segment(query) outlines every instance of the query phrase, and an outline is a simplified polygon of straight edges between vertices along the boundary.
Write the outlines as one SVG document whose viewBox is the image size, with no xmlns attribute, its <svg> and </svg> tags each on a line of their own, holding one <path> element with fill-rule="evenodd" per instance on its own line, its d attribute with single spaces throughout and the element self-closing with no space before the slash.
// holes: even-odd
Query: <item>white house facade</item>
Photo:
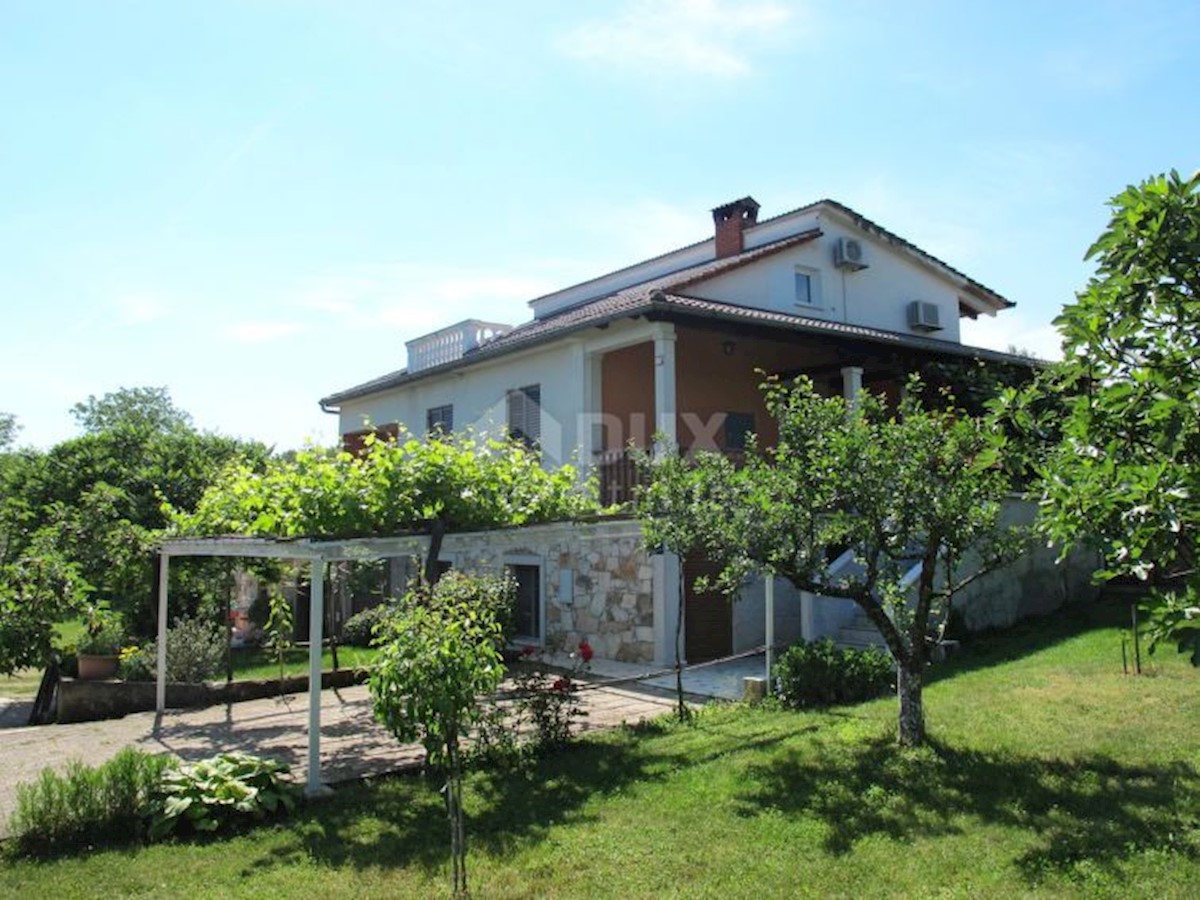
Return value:
<svg viewBox="0 0 1200 900">
<path fill-rule="evenodd" d="M 994 315 L 1014 305 L 999 294 L 839 203 L 827 199 L 759 223 L 757 202 L 748 197 L 713 209 L 713 233 L 708 239 L 529 301 L 534 317 L 519 326 L 470 319 L 408 342 L 408 366 L 321 399 L 322 408 L 338 415 L 343 442 L 352 449 L 369 431 L 454 432 L 469 426 L 501 430 L 538 443 L 548 465 L 573 461 L 597 471 L 606 503 L 627 500 L 634 476 L 629 446 L 647 447 L 658 432 L 680 448 L 739 452 L 749 432 L 769 444 L 775 436 L 759 390 L 762 374 L 807 375 L 824 391 L 849 395 L 866 388 L 897 398 L 907 375 L 928 363 L 975 359 L 1004 364 L 1029 364 L 1022 358 L 961 344 L 959 322 L 965 316 Z M 693 661 L 716 657 L 763 642 L 761 586 L 747 588 L 745 602 L 735 605 L 697 594 L 691 584 L 704 563 L 646 553 L 635 569 L 654 572 L 651 588 L 613 590 L 602 602 L 636 610 L 636 616 L 604 614 L 600 595 L 589 585 L 588 612 L 580 618 L 558 581 L 559 558 L 576 552 L 546 546 L 538 598 L 542 641 L 558 622 L 573 636 L 587 636 L 592 622 L 628 622 L 631 632 L 620 640 L 594 635 L 597 647 L 636 646 L 635 658 L 673 659 L 674 606 L 668 601 L 684 579 L 687 657 Z M 776 606 L 776 641 L 834 630 L 853 610 L 815 609 L 813 599 L 783 594 Z M 544 551 L 532 549 L 524 566 L 534 565 Z M 550 593 L 560 612 L 548 614 Z M 626 541 L 628 527 L 611 526 Z M 475 550 L 472 558 L 500 558 Z"/>
</svg>

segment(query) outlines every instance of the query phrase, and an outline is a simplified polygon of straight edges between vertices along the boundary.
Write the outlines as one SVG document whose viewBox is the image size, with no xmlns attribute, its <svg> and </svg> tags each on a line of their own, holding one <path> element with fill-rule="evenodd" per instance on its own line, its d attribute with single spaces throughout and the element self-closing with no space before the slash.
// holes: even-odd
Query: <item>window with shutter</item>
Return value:
<svg viewBox="0 0 1200 900">
<path fill-rule="evenodd" d="M 453 405 L 445 405 L 427 409 L 427 434 L 450 434 L 453 430 Z"/>
<path fill-rule="evenodd" d="M 519 440 L 532 447 L 541 438 L 540 415 L 540 385 L 535 384 L 509 391 L 507 395 L 507 410 L 509 435 L 515 440 Z"/>
</svg>

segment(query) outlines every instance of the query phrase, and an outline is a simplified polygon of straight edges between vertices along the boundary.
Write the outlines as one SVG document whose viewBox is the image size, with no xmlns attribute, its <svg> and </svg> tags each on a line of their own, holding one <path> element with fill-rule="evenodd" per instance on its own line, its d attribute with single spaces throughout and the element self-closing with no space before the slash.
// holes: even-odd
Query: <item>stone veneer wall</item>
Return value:
<svg viewBox="0 0 1200 900">
<path fill-rule="evenodd" d="M 585 638 L 600 658 L 647 664 L 653 660 L 655 640 L 653 567 L 643 542 L 639 525 L 635 520 L 619 519 L 602 521 L 557 523 L 491 531 L 446 535 L 441 556 L 459 570 L 478 572 L 500 572 L 506 564 L 536 564 L 541 567 L 542 627 L 544 644 L 549 648 L 570 650 Z M 425 541 L 413 538 L 411 554 L 421 555 Z"/>
</svg>

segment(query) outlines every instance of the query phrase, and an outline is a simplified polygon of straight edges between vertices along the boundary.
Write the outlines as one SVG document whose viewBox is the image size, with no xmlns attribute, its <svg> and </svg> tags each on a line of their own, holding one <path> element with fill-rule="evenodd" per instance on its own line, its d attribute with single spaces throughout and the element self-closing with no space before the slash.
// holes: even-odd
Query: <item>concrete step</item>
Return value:
<svg viewBox="0 0 1200 900">
<path fill-rule="evenodd" d="M 885 643 L 882 637 L 874 626 L 868 623 L 866 627 L 844 627 L 839 630 L 837 643 L 843 646 L 859 648 L 864 648 L 869 646 L 884 647 Z"/>
</svg>

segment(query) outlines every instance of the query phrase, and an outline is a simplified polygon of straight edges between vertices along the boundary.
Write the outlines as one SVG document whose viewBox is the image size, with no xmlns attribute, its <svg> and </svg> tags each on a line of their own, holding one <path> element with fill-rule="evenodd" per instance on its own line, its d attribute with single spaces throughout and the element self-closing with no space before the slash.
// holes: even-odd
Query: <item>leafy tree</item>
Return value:
<svg viewBox="0 0 1200 900">
<path fill-rule="evenodd" d="M 465 818 L 462 803 L 462 764 L 460 742 L 483 714 L 481 699 L 497 691 L 505 671 L 500 651 L 504 637 L 503 626 L 495 615 L 495 596 L 503 595 L 505 609 L 515 600 L 510 580 L 450 573 L 435 585 L 428 597 L 410 594 L 382 624 L 376 636 L 380 651 L 369 683 L 375 715 L 400 742 L 421 741 L 429 767 L 445 774 L 444 796 L 450 825 L 454 893 L 467 894 Z"/>
<path fill-rule="evenodd" d="M 21 428 L 17 423 L 16 418 L 12 414 L 0 412 L 0 453 L 9 449 L 15 441 L 18 432 Z"/>
<path fill-rule="evenodd" d="M 1038 414 L 1036 403 L 1047 395 L 1057 397 L 1064 408 L 1058 422 L 1063 438 L 1034 463 L 1041 476 L 1042 510 L 1038 525 L 1048 538 L 1066 548 L 1079 543 L 1095 544 L 1106 562 L 1096 576 L 1133 575 L 1158 587 L 1200 586 L 1197 569 L 1200 534 L 1200 284 L 1200 173 L 1184 179 L 1173 171 L 1128 188 L 1110 201 L 1113 211 L 1108 227 L 1086 253 L 1097 265 L 1095 276 L 1055 321 L 1063 337 L 1064 362 L 1049 370 L 1032 391 L 1007 393 L 1003 407 L 1027 432 L 1048 431 L 1046 416 Z M 1186 630 L 1184 612 L 1190 605 L 1160 593 L 1163 635 L 1171 633 L 1170 621 Z"/>
<path fill-rule="evenodd" d="M 261 462 L 268 453 L 263 446 L 191 430 L 186 414 L 175 409 L 163 389 L 139 388 L 119 391 L 77 406 L 88 432 L 45 451 L 27 450 L 2 455 L 0 469 L 0 564 L 30 557 L 37 533 L 50 529 L 37 546 L 73 564 L 79 576 L 95 588 L 96 597 L 122 611 L 133 632 L 149 637 L 155 621 L 153 547 L 168 520 L 162 504 L 189 511 L 227 463 L 238 457 Z M 172 569 L 172 592 L 185 612 L 195 613 L 202 604 L 220 605 L 225 599 L 226 574 L 220 561 L 198 560 Z M 12 587 L 0 582 L 0 595 Z"/>
<path fill-rule="evenodd" d="M 1164 592 L 1155 597 L 1149 610 L 1148 632 L 1150 639 L 1149 649 L 1152 654 L 1162 642 L 1174 644 L 1180 653 L 1187 654 L 1193 666 L 1200 667 L 1200 590 L 1190 584 L 1185 590 Z"/>
<path fill-rule="evenodd" d="M 262 469 L 243 463 L 229 467 L 203 497 L 193 513 L 176 515 L 176 525 L 182 532 L 206 535 L 240 534 L 270 537 L 340 538 L 421 532 L 431 536 L 424 566 L 426 584 L 435 584 L 439 574 L 437 562 L 443 535 L 450 532 L 560 520 L 597 512 L 593 485 L 579 486 L 575 468 L 567 466 L 551 471 L 543 468 L 537 455 L 518 441 L 494 441 L 463 434 L 425 442 L 406 436 L 391 441 L 367 438 L 365 455 L 309 448 L 289 458 L 274 458 Z"/>
<path fill-rule="evenodd" d="M 72 407 L 72 414 L 85 433 L 91 434 L 123 430 L 160 434 L 193 430 L 192 421 L 189 414 L 175 406 L 166 387 L 137 387 L 120 389 L 98 398 L 92 395 Z"/>
<path fill-rule="evenodd" d="M 80 576 L 77 566 L 53 549 L 48 531 L 42 531 L 34 540 L 28 552 L 9 562 L 0 563 L 0 675 L 11 675 L 19 668 L 49 665 L 54 655 L 55 625 L 80 609 L 90 588 Z"/>
<path fill-rule="evenodd" d="M 925 735 L 922 686 L 931 648 L 938 640 L 954 593 L 1008 556 L 1012 537 L 997 526 L 1000 501 L 1010 485 L 1007 476 L 992 464 L 986 425 L 953 409 L 925 409 L 921 404 L 922 383 L 913 378 L 895 416 L 890 415 L 882 398 L 864 392 L 851 407 L 841 397 L 820 397 L 809 380 L 802 378 L 789 385 L 773 380 L 764 385 L 767 409 L 780 425 L 778 445 L 749 453 L 741 469 L 721 454 L 699 454 L 691 459 L 668 457 L 651 464 L 652 480 L 637 502 L 647 543 L 679 553 L 702 552 L 723 567 L 717 583 L 731 597 L 751 573 L 765 571 L 787 579 L 799 590 L 852 599 L 877 627 L 898 667 L 899 739 L 905 745 L 921 744 Z M 850 551 L 853 559 L 834 565 L 840 551 Z"/>
</svg>

